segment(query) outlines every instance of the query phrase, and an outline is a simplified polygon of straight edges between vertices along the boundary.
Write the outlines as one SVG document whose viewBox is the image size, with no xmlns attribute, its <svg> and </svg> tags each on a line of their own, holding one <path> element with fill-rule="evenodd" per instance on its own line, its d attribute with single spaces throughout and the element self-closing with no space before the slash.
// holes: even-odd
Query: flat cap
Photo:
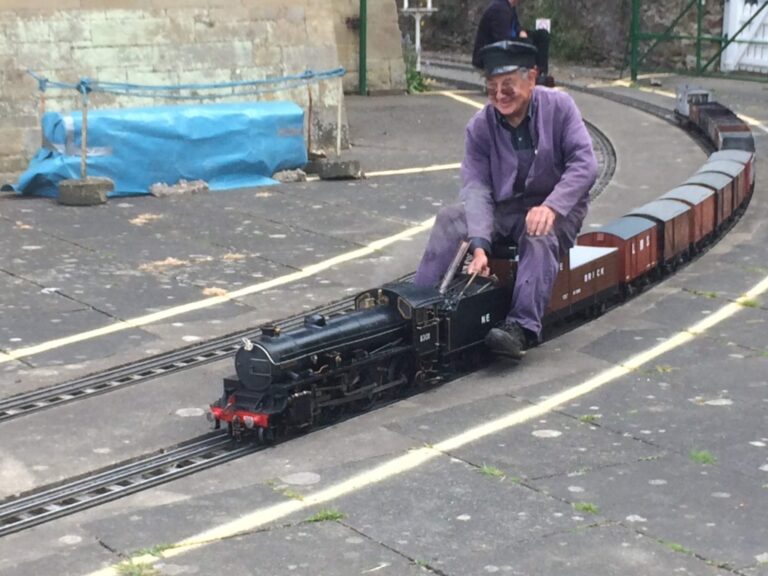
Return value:
<svg viewBox="0 0 768 576">
<path fill-rule="evenodd" d="M 524 42 L 504 40 L 484 46 L 479 53 L 482 62 L 482 66 L 487 76 L 491 76 L 515 71 L 519 68 L 533 68 L 536 63 L 536 59 L 537 49 L 531 44 Z"/>
</svg>

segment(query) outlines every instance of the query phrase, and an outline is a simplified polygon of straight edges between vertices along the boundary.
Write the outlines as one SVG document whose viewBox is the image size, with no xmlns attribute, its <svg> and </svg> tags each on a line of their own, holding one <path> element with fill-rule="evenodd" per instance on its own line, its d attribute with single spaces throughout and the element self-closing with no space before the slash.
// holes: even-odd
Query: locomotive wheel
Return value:
<svg viewBox="0 0 768 576">
<path fill-rule="evenodd" d="M 259 427 L 257 434 L 257 438 L 259 443 L 265 445 L 271 444 L 274 440 L 274 433 L 271 429 Z"/>
<path fill-rule="evenodd" d="M 378 394 L 370 393 L 363 397 L 352 402 L 352 409 L 356 412 L 364 412 L 370 410 L 373 406 L 378 398 Z M 353 393 L 357 390 L 370 386 L 374 383 L 371 377 L 371 373 L 367 370 L 362 370 L 356 377 L 351 387 L 350 393 Z"/>
<path fill-rule="evenodd" d="M 390 361 L 387 367 L 387 382 L 391 382 L 405 377 L 405 383 L 392 389 L 392 395 L 395 397 L 401 397 L 409 390 L 414 383 L 412 364 L 409 358 L 401 357 L 393 357 Z"/>
<path fill-rule="evenodd" d="M 331 424 L 339 420 L 344 414 L 346 410 L 346 406 L 342 405 L 337 405 L 333 406 L 329 406 L 322 408 L 320 416 L 320 421 L 324 424 Z"/>
</svg>

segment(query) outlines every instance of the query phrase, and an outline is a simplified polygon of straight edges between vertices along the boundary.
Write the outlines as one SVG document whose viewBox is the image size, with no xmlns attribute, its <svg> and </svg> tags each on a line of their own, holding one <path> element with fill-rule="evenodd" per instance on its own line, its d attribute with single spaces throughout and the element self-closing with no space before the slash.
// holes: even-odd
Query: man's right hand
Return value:
<svg viewBox="0 0 768 576">
<path fill-rule="evenodd" d="M 472 259 L 467 269 L 467 273 L 471 275 L 478 274 L 481 276 L 486 277 L 490 275 L 490 270 L 487 256 L 485 252 L 482 248 L 475 248 Z"/>
</svg>

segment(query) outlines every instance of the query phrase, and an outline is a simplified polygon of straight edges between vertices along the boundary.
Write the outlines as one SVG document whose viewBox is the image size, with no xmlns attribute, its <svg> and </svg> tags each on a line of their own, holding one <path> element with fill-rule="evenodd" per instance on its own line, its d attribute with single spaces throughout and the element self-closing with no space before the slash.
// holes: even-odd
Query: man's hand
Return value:
<svg viewBox="0 0 768 576">
<path fill-rule="evenodd" d="M 553 229 L 556 217 L 556 212 L 552 209 L 543 205 L 531 208 L 528 212 L 526 218 L 526 230 L 529 235 L 533 236 L 548 235 Z"/>
<path fill-rule="evenodd" d="M 525 30 L 521 30 L 519 34 L 519 37 L 522 38 L 528 38 L 528 35 L 526 31 Z"/>
<path fill-rule="evenodd" d="M 482 248 L 475 248 L 472 259 L 467 269 L 468 274 L 478 274 L 481 276 L 486 277 L 490 275 L 490 270 L 486 253 Z"/>
</svg>

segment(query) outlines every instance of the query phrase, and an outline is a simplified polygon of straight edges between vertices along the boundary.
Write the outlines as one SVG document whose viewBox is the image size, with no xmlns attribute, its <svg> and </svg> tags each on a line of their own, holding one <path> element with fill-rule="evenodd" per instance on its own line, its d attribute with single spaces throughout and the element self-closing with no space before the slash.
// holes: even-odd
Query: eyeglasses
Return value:
<svg viewBox="0 0 768 576">
<path fill-rule="evenodd" d="M 519 90 L 527 79 L 527 75 L 523 75 L 518 71 L 513 73 L 514 75 L 506 78 L 500 83 L 496 81 L 490 81 L 486 83 L 486 89 L 489 96 L 493 97 L 497 94 L 499 89 L 505 94 Z"/>
</svg>

